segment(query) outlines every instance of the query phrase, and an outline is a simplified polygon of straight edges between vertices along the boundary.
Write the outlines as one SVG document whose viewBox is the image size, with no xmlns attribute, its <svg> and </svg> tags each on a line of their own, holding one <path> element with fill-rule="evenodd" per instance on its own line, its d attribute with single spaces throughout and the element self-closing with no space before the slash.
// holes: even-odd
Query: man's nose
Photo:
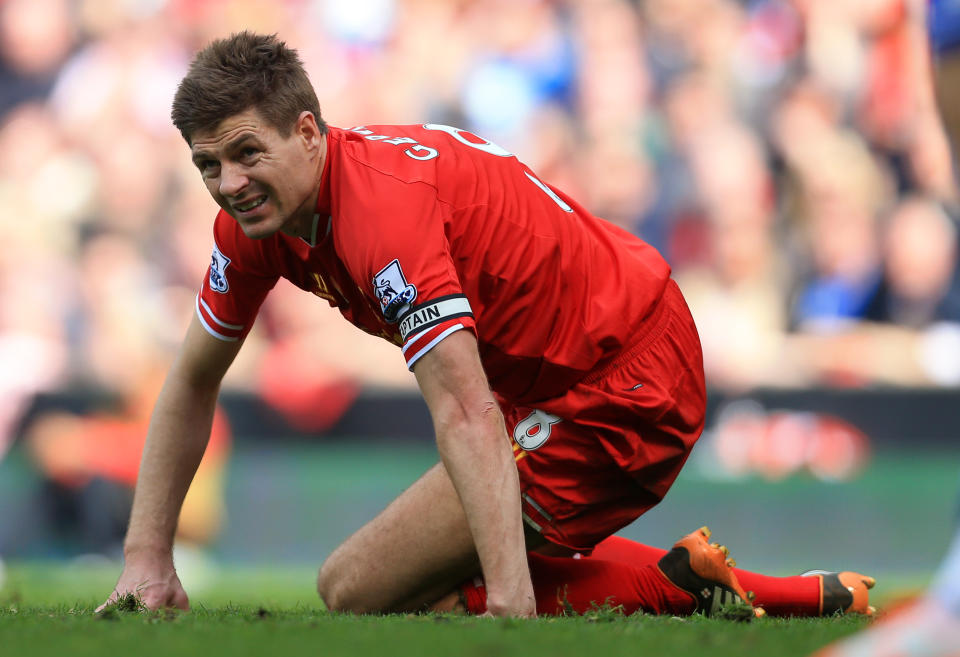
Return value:
<svg viewBox="0 0 960 657">
<path fill-rule="evenodd" d="M 221 169 L 220 186 L 219 191 L 224 197 L 229 198 L 237 196 L 247 185 L 249 181 L 248 177 L 237 166 L 228 164 L 222 164 Z"/>
</svg>

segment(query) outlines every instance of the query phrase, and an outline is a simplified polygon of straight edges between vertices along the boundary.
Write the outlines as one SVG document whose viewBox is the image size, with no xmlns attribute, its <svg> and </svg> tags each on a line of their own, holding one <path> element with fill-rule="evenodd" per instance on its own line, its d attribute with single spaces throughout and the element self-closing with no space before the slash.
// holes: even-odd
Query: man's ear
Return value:
<svg viewBox="0 0 960 657">
<path fill-rule="evenodd" d="M 309 111 L 303 111 L 298 117 L 295 126 L 296 133 L 305 143 L 309 150 L 315 150 L 319 148 L 322 136 L 313 113 Z"/>
</svg>

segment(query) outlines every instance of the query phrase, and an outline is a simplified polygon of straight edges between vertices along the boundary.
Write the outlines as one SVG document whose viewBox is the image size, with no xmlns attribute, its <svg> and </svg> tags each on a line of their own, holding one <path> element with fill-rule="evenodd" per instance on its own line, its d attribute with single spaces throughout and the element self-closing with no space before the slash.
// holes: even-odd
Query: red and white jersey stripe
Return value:
<svg viewBox="0 0 960 657">
<path fill-rule="evenodd" d="M 225 341 L 236 341 L 245 336 L 247 332 L 244 325 L 233 324 L 220 320 L 206 302 L 198 294 L 196 298 L 196 310 L 200 321 L 206 330 L 213 336 Z"/>
</svg>

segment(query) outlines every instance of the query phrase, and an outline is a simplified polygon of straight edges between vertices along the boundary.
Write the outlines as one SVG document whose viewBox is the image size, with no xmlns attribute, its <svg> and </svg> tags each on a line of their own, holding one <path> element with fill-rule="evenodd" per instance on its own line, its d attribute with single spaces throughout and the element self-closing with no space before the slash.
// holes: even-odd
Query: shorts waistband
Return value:
<svg viewBox="0 0 960 657">
<path fill-rule="evenodd" d="M 633 336 L 633 340 L 623 347 L 620 353 L 605 363 L 600 367 L 592 370 L 580 383 L 591 384 L 601 379 L 633 359 L 659 337 L 667 327 L 668 310 L 672 310 L 674 298 L 683 298 L 676 281 L 669 279 L 662 295 L 648 314 L 640 322 L 642 329 Z"/>
</svg>

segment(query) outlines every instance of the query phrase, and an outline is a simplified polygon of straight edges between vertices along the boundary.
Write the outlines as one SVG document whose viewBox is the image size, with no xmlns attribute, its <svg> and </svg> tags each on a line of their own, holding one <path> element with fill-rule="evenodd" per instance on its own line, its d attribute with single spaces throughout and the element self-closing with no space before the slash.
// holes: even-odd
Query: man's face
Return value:
<svg viewBox="0 0 960 657">
<path fill-rule="evenodd" d="M 235 219 L 248 237 L 258 239 L 270 236 L 279 230 L 294 235 L 300 235 L 303 227 L 311 222 L 319 179 L 320 149 L 320 136 L 311 118 L 300 118 L 289 137 L 283 136 L 254 109 L 249 109 L 225 119 L 213 129 L 199 131 L 192 135 L 192 160 L 200 171 L 209 192 L 219 205 Z"/>
</svg>

